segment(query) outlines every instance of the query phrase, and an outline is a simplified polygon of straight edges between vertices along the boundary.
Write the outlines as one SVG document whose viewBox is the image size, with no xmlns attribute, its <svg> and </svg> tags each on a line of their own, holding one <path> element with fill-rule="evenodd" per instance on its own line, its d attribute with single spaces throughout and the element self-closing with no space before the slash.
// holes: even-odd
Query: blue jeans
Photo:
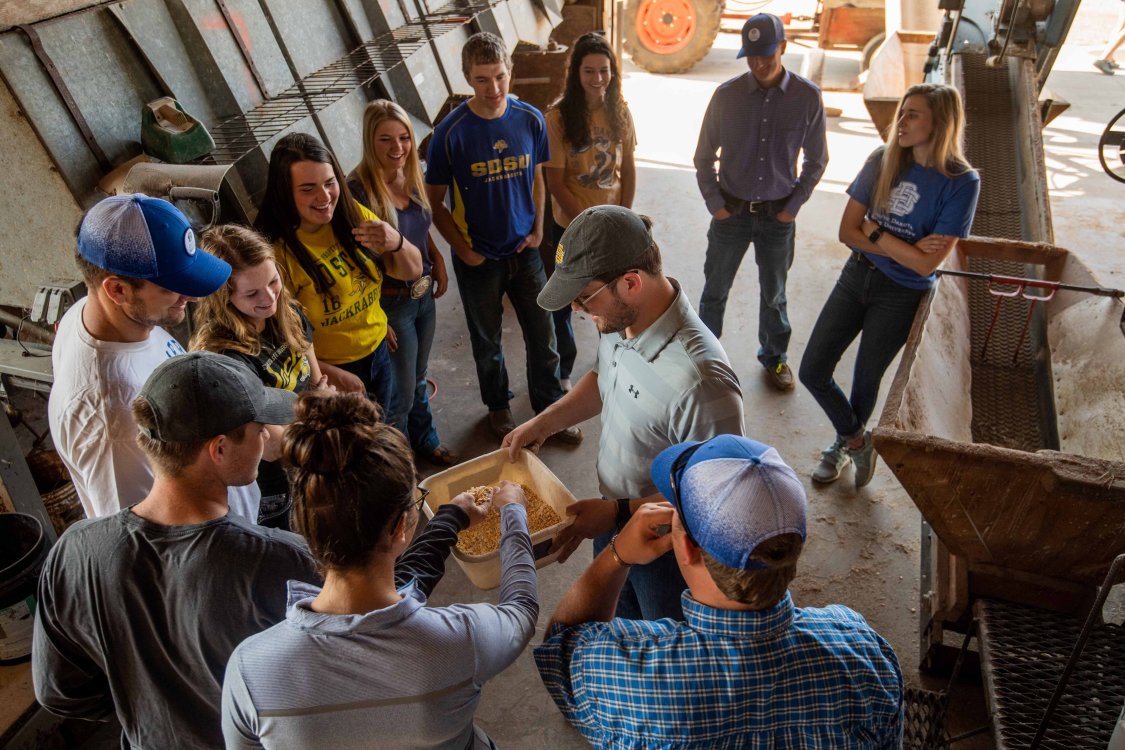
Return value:
<svg viewBox="0 0 1125 750">
<path fill-rule="evenodd" d="M 368 397 L 376 401 L 383 409 L 385 423 L 387 420 L 387 411 L 395 396 L 395 381 L 389 355 L 389 348 L 385 338 L 373 352 L 362 359 L 349 363 L 335 365 L 357 376 L 364 382 Z"/>
<path fill-rule="evenodd" d="M 570 378 L 577 355 L 576 343 L 571 319 L 572 307 L 568 305 L 563 308 L 551 313 L 555 329 L 557 349 L 560 359 L 560 378 Z M 540 255 L 544 266 L 546 277 L 550 278 L 554 271 L 556 253 L 559 240 L 565 229 L 552 220 L 548 232 L 548 240 L 541 248 Z"/>
<path fill-rule="evenodd" d="M 394 329 L 397 340 L 397 349 L 389 354 L 396 383 L 395 396 L 386 416 L 386 421 L 407 435 L 415 452 L 425 455 L 432 453 L 440 444 L 429 403 L 429 391 L 426 379 L 429 359 L 436 326 L 436 306 L 432 291 L 428 291 L 422 298 L 413 299 L 407 295 L 382 297 L 380 303 L 386 313 L 389 326 Z"/>
<path fill-rule="evenodd" d="M 795 222 L 783 223 L 770 215 L 741 212 L 723 221 L 712 219 L 708 233 L 708 244 L 704 269 L 705 281 L 699 307 L 700 318 L 717 337 L 721 337 L 723 321 L 728 295 L 736 274 L 749 245 L 753 242 L 755 261 L 758 267 L 760 294 L 758 337 L 759 341 L 758 360 L 769 369 L 786 360 L 791 328 L 787 314 L 786 286 L 787 274 L 794 257 Z"/>
<path fill-rule="evenodd" d="M 620 594 L 615 615 L 620 618 L 653 620 L 663 618 L 684 620 L 681 596 L 687 585 L 679 569 L 673 552 L 668 552 L 647 565 L 638 565 L 630 569 L 629 574 Z M 594 558 L 608 546 L 614 534 L 620 530 L 616 528 L 593 539 Z"/>
<path fill-rule="evenodd" d="M 483 402 L 490 411 L 508 409 L 511 395 L 501 340 L 503 317 L 502 296 L 507 295 L 514 309 L 522 331 L 526 349 L 528 386 L 531 405 L 536 414 L 564 396 L 559 381 L 559 359 L 556 348 L 553 322 L 549 313 L 538 306 L 537 297 L 546 282 L 541 260 L 537 248 L 528 248 L 518 254 L 499 260 L 485 260 L 480 266 L 469 266 L 454 255 L 452 262 L 464 308 Z"/>
<path fill-rule="evenodd" d="M 907 339 L 918 306 L 929 290 L 910 289 L 895 282 L 854 253 L 846 263 L 815 324 L 800 365 L 799 379 L 815 398 L 830 420 L 838 436 L 845 438 L 855 437 L 863 431 L 875 408 L 883 375 Z M 862 334 L 856 359 L 850 399 L 845 396 L 833 377 L 834 370 L 844 352 L 859 334 Z"/>
</svg>

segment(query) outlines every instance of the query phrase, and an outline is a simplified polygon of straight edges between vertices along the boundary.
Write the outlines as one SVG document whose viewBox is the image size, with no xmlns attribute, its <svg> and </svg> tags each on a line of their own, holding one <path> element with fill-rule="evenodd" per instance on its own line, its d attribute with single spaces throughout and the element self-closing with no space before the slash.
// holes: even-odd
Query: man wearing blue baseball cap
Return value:
<svg viewBox="0 0 1125 750">
<path fill-rule="evenodd" d="M 231 266 L 196 247 L 194 232 L 186 217 L 169 202 L 139 194 L 110 197 L 96 204 L 84 216 L 78 228 L 76 262 L 87 286 L 87 296 L 76 303 L 60 321 L 52 351 L 54 380 L 48 406 L 49 426 L 56 449 L 70 473 L 87 517 L 108 515 L 142 500 L 152 486 L 153 472 L 136 442 L 137 429 L 129 406 L 150 373 L 167 358 L 184 353 L 183 347 L 164 328 L 184 321 L 188 301 L 211 294 L 227 280 Z M 238 508 L 236 490 L 231 499 L 236 512 L 256 517 L 256 498 L 252 508 Z"/>
<path fill-rule="evenodd" d="M 723 434 L 704 442 L 680 443 L 661 452 L 651 467 L 652 480 L 670 502 L 645 504 L 572 587 L 556 609 L 545 638 L 534 654 L 542 679 L 565 716 L 593 746 L 601 748 L 826 747 L 901 748 L 903 733 L 903 681 L 894 650 L 858 613 L 838 604 L 819 609 L 795 607 L 788 591 L 806 535 L 806 498 L 801 481 L 773 448 L 747 438 Z M 648 563 L 671 548 L 689 589 L 682 596 L 686 622 L 612 619 L 616 598 L 631 566 Z"/>
<path fill-rule="evenodd" d="M 742 30 L 742 46 L 737 57 L 746 59 L 750 71 L 720 85 L 713 95 L 703 121 L 694 158 L 698 185 L 712 218 L 704 268 L 705 281 L 699 307 L 700 319 L 720 338 L 728 295 L 748 245 L 753 242 L 759 277 L 758 358 L 771 385 L 781 391 L 793 391 L 796 382 L 786 359 L 791 330 L 787 312 L 786 283 L 795 248 L 795 217 L 823 175 L 828 161 L 825 115 L 819 88 L 812 82 L 785 69 L 781 60 L 786 48 L 785 31 L 779 17 L 762 12 L 747 20 Z M 798 155 L 803 153 L 799 177 L 797 170 Z"/>
</svg>

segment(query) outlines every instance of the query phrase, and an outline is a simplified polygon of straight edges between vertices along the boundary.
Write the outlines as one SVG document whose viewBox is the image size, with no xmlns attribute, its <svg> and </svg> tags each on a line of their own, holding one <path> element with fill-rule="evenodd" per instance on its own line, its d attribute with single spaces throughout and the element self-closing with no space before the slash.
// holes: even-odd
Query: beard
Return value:
<svg viewBox="0 0 1125 750">
<path fill-rule="evenodd" d="M 623 302 L 614 295 L 615 304 L 611 310 L 604 314 L 598 315 L 596 323 L 599 333 L 606 334 L 623 332 L 636 321 L 638 314 L 636 310 Z"/>
<path fill-rule="evenodd" d="M 177 309 L 173 307 L 166 308 L 157 314 L 150 311 L 139 300 L 121 305 L 125 316 L 138 325 L 150 328 L 158 326 L 163 328 L 174 327 L 183 321 L 186 315 L 186 309 Z"/>
</svg>

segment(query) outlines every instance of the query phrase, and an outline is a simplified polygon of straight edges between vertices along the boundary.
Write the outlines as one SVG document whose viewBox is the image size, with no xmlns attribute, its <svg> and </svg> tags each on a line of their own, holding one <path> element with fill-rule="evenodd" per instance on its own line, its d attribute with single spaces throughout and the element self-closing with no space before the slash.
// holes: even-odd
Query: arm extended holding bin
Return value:
<svg viewBox="0 0 1125 750">
<path fill-rule="evenodd" d="M 484 519 L 487 514 L 489 503 L 478 507 L 469 493 L 462 493 L 440 506 L 421 534 L 403 553 L 395 562 L 395 588 L 401 588 L 413 580 L 419 591 L 428 597 L 444 575 L 445 562 L 458 539 L 458 533 Z"/>
</svg>

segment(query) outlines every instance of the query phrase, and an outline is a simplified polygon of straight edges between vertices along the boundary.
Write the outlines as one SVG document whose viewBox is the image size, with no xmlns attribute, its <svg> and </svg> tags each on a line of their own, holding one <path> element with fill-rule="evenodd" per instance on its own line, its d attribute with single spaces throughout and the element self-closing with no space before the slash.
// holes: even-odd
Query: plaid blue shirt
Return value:
<svg viewBox="0 0 1125 750">
<path fill-rule="evenodd" d="M 901 748 L 903 732 L 903 681 L 892 647 L 855 612 L 838 604 L 821 609 L 796 609 L 789 594 L 770 610 L 751 612 L 723 610 L 701 605 L 686 590 L 682 599 L 686 622 L 617 620 L 553 627 L 534 655 L 544 683 L 561 711 L 595 748 Z"/>
</svg>

